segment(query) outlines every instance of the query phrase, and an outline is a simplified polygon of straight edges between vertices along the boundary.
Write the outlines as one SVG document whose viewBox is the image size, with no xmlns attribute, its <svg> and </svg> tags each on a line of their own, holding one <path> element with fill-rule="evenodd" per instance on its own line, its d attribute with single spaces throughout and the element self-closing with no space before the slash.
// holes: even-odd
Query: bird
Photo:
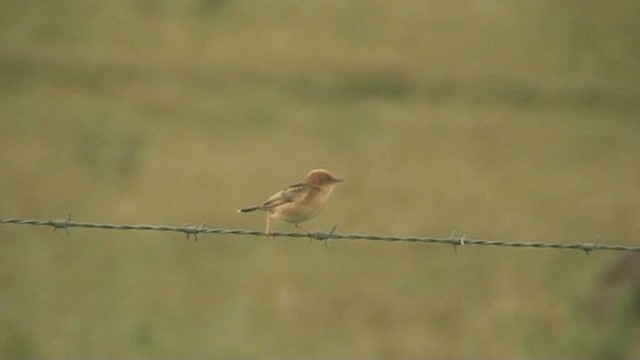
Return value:
<svg viewBox="0 0 640 360">
<path fill-rule="evenodd" d="M 313 237 L 310 232 L 298 224 L 312 218 L 317 215 L 324 205 L 331 194 L 335 186 L 345 180 L 336 178 L 332 173 L 324 169 L 316 169 L 309 172 L 305 179 L 301 182 L 287 187 L 282 190 L 277 192 L 262 204 L 243 208 L 237 210 L 238 213 L 247 213 L 259 210 L 267 212 L 266 237 L 275 237 L 272 226 L 272 220 L 277 220 L 291 223 L 298 228 L 306 232 L 311 239 Z"/>
</svg>

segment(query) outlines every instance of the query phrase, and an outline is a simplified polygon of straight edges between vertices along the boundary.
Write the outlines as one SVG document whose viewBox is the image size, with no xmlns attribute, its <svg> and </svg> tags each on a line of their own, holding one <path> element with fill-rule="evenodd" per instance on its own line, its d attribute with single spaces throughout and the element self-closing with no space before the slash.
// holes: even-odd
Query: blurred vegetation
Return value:
<svg viewBox="0 0 640 360">
<path fill-rule="evenodd" d="M 637 245 L 640 232 L 640 101 L 640 4 L 636 1 L 511 1 L 492 0 L 411 2 L 322 0 L 313 2 L 216 0 L 166 1 L 6 1 L 0 5 L 0 209 L 1 217 L 62 218 L 70 211 L 75 220 L 179 225 L 204 222 L 210 226 L 262 229 L 263 216 L 239 216 L 234 209 L 263 199 L 317 167 L 327 167 L 348 181 L 336 190 L 325 211 L 307 225 L 312 229 L 377 234 L 448 236 L 454 229 L 471 237 L 516 240 L 611 242 Z M 70 238 L 43 228 L 0 227 L 0 358 L 187 358 L 191 357 L 450 358 L 567 358 L 640 356 L 640 347 L 629 340 L 640 331 L 631 324 L 602 326 L 593 319 L 591 305 L 599 278 L 620 255 L 612 253 L 585 254 L 564 251 L 461 248 L 455 256 L 451 247 L 335 241 L 327 252 L 321 244 L 297 240 L 202 236 L 198 243 L 169 234 L 125 233 L 75 230 Z M 623 327 L 626 355 L 612 340 Z"/>
</svg>

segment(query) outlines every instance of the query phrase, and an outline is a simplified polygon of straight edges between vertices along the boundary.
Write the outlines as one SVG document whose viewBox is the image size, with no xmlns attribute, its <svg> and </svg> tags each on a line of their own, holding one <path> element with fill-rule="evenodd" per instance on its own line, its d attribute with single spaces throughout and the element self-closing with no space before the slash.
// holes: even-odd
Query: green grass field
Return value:
<svg viewBox="0 0 640 360">
<path fill-rule="evenodd" d="M 237 215 L 235 209 L 264 199 L 318 167 L 325 167 L 348 181 L 337 188 L 323 213 L 305 225 L 313 230 L 385 235 L 448 236 L 454 230 L 475 239 L 639 245 L 640 228 L 640 66 L 640 6 L 635 0 L 606 3 L 476 1 L 392 2 L 349 1 L 281 2 L 227 0 L 74 2 L 5 1 L 0 11 L 0 217 L 63 218 L 70 212 L 77 221 L 179 225 L 204 223 L 211 227 L 264 229 L 262 214 Z M 69 236 L 46 228 L 1 225 L 0 230 L 0 358 L 576 358 L 640 357 L 637 323 L 626 326 L 616 338 L 624 308 L 597 318 L 593 305 L 602 276 L 622 254 L 610 252 L 582 253 L 578 251 L 464 247 L 423 244 L 334 241 L 327 252 L 322 243 L 301 239 L 200 235 L 198 243 L 177 234 L 74 229 Z M 277 224 L 279 231 L 295 231 L 290 224 Z"/>
</svg>

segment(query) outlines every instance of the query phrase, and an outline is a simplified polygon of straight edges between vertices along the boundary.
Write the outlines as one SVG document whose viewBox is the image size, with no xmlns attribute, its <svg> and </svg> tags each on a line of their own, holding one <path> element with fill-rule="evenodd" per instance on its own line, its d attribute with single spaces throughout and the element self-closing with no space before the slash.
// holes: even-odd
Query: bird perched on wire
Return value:
<svg viewBox="0 0 640 360">
<path fill-rule="evenodd" d="M 272 227 L 271 220 L 277 220 L 292 223 L 298 228 L 306 232 L 312 237 L 310 232 L 303 228 L 298 224 L 312 218 L 320 211 L 337 184 L 344 181 L 333 176 L 329 171 L 322 169 L 315 169 L 310 172 L 303 182 L 292 185 L 274 194 L 266 201 L 263 204 L 239 209 L 236 211 L 239 213 L 245 213 L 260 210 L 267 212 L 267 220 L 266 233 L 267 237 L 275 237 Z"/>
</svg>

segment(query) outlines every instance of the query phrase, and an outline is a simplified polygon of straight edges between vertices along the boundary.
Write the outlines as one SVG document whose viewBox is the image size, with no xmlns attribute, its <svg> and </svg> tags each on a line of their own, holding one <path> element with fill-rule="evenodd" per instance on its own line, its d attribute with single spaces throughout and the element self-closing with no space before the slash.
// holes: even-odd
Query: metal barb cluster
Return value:
<svg viewBox="0 0 640 360">
<path fill-rule="evenodd" d="M 192 235 L 193 235 L 196 242 L 199 240 L 197 236 L 197 235 L 205 230 L 205 223 L 201 223 L 201 225 L 197 226 L 197 227 L 193 225 L 189 224 L 185 224 L 182 228 L 182 230 L 186 235 L 187 239 Z"/>
<path fill-rule="evenodd" d="M 273 235 L 282 237 L 307 238 L 323 241 L 328 249 L 327 240 L 357 240 L 403 242 L 435 243 L 451 245 L 456 253 L 459 246 L 468 246 L 472 245 L 529 248 L 562 249 L 570 249 L 582 251 L 589 255 L 591 252 L 604 250 L 615 251 L 640 252 L 640 246 L 609 245 L 590 243 L 559 243 L 537 242 L 518 242 L 494 240 L 470 239 L 465 234 L 457 238 L 455 230 L 448 238 L 401 236 L 387 236 L 348 234 L 344 235 L 334 233 L 336 226 L 329 232 L 301 233 L 277 232 Z M 101 223 L 79 222 L 71 220 L 71 214 L 68 214 L 67 218 L 62 220 L 26 219 L 14 218 L 0 219 L 0 225 L 9 224 L 33 226 L 50 226 L 55 230 L 64 229 L 67 235 L 71 236 L 69 228 L 85 228 L 113 230 L 164 231 L 184 233 L 188 239 L 192 235 L 197 242 L 199 234 L 240 235 L 265 236 L 265 232 L 252 230 L 217 228 L 207 228 L 203 222 L 198 226 L 187 224 L 182 226 L 117 224 Z"/>
</svg>

